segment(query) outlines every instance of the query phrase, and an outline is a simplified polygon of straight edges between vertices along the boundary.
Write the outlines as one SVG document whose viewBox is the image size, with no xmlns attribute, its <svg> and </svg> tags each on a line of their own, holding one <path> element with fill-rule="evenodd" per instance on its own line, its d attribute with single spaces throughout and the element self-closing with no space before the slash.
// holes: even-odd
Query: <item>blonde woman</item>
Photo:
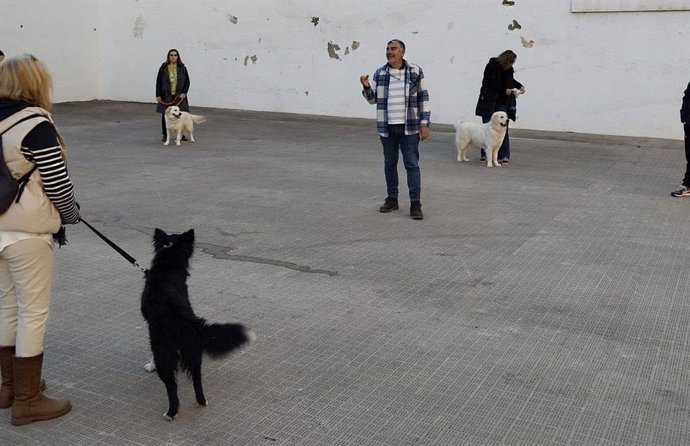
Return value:
<svg viewBox="0 0 690 446">
<path fill-rule="evenodd" d="M 51 78 L 44 64 L 31 55 L 24 54 L 6 59 L 0 64 L 0 129 L 3 154 L 7 167 L 15 179 L 33 170 L 21 194 L 0 217 L 0 361 L 2 376 L 0 407 L 12 407 L 11 424 L 20 425 L 61 416 L 72 408 L 68 400 L 50 398 L 42 394 L 42 371 L 44 338 L 50 302 L 53 271 L 53 235 L 61 232 L 60 243 L 64 243 L 64 224 L 74 224 L 80 220 L 73 192 L 73 187 L 65 166 L 65 146 L 53 123 L 50 95 L 52 84 Z"/>
</svg>

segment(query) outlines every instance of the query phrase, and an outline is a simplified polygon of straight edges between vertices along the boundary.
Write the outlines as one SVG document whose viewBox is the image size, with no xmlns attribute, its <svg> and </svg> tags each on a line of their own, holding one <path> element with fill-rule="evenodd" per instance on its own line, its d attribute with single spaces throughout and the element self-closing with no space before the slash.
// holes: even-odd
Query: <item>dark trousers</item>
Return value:
<svg viewBox="0 0 690 446">
<path fill-rule="evenodd" d="M 690 189 L 690 122 L 686 122 L 684 125 L 684 138 L 685 150 L 686 166 L 686 170 L 682 184 Z"/>
<path fill-rule="evenodd" d="M 167 135 L 167 131 L 165 119 L 165 115 L 163 112 L 161 115 L 161 119 L 162 133 L 163 137 L 166 137 Z"/>
</svg>

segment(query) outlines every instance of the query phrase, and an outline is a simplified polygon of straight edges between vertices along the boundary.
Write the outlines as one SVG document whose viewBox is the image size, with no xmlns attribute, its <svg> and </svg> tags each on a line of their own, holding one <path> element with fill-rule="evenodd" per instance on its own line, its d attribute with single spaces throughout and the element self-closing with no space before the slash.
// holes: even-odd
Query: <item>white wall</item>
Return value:
<svg viewBox="0 0 690 446">
<path fill-rule="evenodd" d="M 517 51 L 516 77 L 527 87 L 527 94 L 519 99 L 517 128 L 671 138 L 683 138 L 677 115 L 682 94 L 690 78 L 690 11 L 597 13 L 571 13 L 571 0 L 514 0 L 514 6 L 504 6 L 502 0 L 427 1 L 397 0 L 393 2 L 306 0 L 256 0 L 252 2 L 209 0 L 81 0 L 3 0 L 0 21 L 0 46 L 8 54 L 21 45 L 46 60 L 56 76 L 56 100 L 108 99 L 153 102 L 155 74 L 170 47 L 177 48 L 188 66 L 192 83 L 190 98 L 191 105 L 371 118 L 375 110 L 361 98 L 358 77 L 385 63 L 384 51 L 387 40 L 400 37 L 407 45 L 407 59 L 420 65 L 427 76 L 432 104 L 432 122 L 451 123 L 460 117 L 472 117 L 483 70 L 488 58 L 507 48 Z M 19 21 L 30 24 L 32 32 L 15 33 Z M 337 59 L 328 54 L 329 41 L 340 46 Z M 522 29 L 507 29 L 514 19 Z M 531 48 L 524 47 L 522 41 L 534 41 Z"/>
<path fill-rule="evenodd" d="M 0 48 L 7 56 L 23 53 L 33 54 L 48 65 L 54 80 L 53 97 L 54 102 L 90 100 L 105 97 L 101 65 L 101 41 L 102 33 L 99 29 L 98 2 L 87 0 L 0 0 Z"/>
</svg>

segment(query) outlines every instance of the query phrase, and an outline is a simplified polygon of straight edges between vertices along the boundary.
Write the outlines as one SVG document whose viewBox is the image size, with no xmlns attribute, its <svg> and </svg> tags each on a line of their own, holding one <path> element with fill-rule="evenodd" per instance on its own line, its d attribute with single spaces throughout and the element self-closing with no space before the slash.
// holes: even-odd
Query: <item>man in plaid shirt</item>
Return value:
<svg viewBox="0 0 690 446">
<path fill-rule="evenodd" d="M 387 213 L 398 209 L 398 176 L 397 172 L 398 152 L 402 153 L 404 163 L 407 174 L 407 181 L 410 199 L 410 216 L 417 221 L 423 219 L 420 200 L 421 186 L 421 178 L 419 166 L 419 141 L 428 139 L 430 132 L 430 120 L 431 110 L 423 72 L 421 68 L 404 60 L 405 46 L 402 41 L 395 39 L 388 42 L 386 49 L 387 64 L 377 69 L 373 76 L 373 87 L 367 75 L 360 76 L 360 81 L 363 87 L 363 95 L 368 102 L 377 106 L 377 129 L 382 143 L 384 156 L 384 169 L 387 186 L 387 197 L 383 205 L 379 208 L 380 212 Z"/>
</svg>

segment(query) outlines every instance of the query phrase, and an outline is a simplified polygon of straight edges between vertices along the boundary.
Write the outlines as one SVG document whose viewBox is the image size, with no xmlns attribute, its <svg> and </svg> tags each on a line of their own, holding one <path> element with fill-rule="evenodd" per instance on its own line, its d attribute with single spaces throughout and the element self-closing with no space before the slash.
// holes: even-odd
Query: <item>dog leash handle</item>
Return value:
<svg viewBox="0 0 690 446">
<path fill-rule="evenodd" d="M 96 229 L 90 224 L 81 217 L 81 222 L 82 222 L 104 241 L 109 245 L 117 252 L 127 260 L 134 266 L 140 269 L 145 275 L 148 273 L 148 269 L 141 267 L 134 258 L 121 248 Z"/>
</svg>

